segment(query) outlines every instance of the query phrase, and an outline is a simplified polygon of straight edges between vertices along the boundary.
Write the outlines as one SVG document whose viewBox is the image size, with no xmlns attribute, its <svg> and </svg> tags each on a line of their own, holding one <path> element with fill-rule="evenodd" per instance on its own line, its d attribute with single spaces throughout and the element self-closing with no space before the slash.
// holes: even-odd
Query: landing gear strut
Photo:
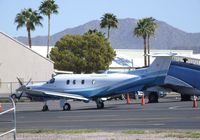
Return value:
<svg viewBox="0 0 200 140">
<path fill-rule="evenodd" d="M 158 103 L 158 94 L 156 92 L 153 92 L 149 93 L 148 97 L 149 101 L 148 103 Z"/>
<path fill-rule="evenodd" d="M 71 107 L 69 103 L 65 103 L 63 106 L 63 111 L 67 111 L 71 110 Z"/>
<path fill-rule="evenodd" d="M 104 108 L 104 103 L 101 99 L 97 99 L 96 101 L 97 109 L 101 109 Z"/>
</svg>

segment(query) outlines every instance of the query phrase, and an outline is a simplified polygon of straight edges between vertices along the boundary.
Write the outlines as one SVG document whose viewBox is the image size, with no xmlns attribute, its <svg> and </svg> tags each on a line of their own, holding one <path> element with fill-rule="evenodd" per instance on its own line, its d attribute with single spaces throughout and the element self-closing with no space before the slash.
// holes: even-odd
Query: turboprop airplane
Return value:
<svg viewBox="0 0 200 140">
<path fill-rule="evenodd" d="M 56 99 L 60 100 L 60 104 L 62 104 L 63 110 L 70 110 L 71 108 L 70 104 L 66 101 L 69 99 L 74 99 L 81 100 L 87 103 L 91 100 L 95 101 L 98 109 L 104 108 L 104 101 L 102 98 L 121 94 L 125 93 L 145 90 L 146 88 L 158 85 L 162 85 L 168 72 L 172 57 L 174 54 L 171 53 L 163 55 L 159 54 L 154 55 L 156 58 L 152 64 L 149 67 L 135 70 L 130 74 L 126 73 L 100 74 L 63 74 L 57 75 L 47 82 L 46 83 L 34 84 L 30 85 L 29 83 L 25 85 L 18 79 L 18 80 L 21 85 L 16 91 L 21 92 L 21 95 L 17 98 L 20 98 L 24 92 L 31 97 L 43 99 L 44 105 L 42 111 L 47 111 L 48 109 L 47 101 Z M 64 98 L 64 103 L 63 101 Z"/>
</svg>

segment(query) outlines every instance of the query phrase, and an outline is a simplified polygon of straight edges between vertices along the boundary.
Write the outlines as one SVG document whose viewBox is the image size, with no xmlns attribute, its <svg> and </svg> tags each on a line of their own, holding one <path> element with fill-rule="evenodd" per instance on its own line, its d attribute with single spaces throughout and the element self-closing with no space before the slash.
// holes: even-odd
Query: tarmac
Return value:
<svg viewBox="0 0 200 140">
<path fill-rule="evenodd" d="M 27 130 L 28 129 L 54 129 L 58 130 L 69 129 L 97 129 L 105 131 L 114 130 L 139 129 L 182 129 L 200 129 L 200 108 L 193 108 L 193 101 L 184 102 L 180 102 L 178 97 L 171 97 L 169 98 L 164 98 L 159 100 L 159 103 L 148 103 L 147 98 L 145 106 L 141 106 L 140 101 L 142 100 L 131 100 L 131 104 L 126 104 L 126 100 L 119 100 L 105 101 L 105 109 L 96 109 L 96 105 L 95 102 L 85 103 L 77 101 L 70 102 L 71 106 L 71 111 L 63 111 L 59 106 L 59 101 L 49 101 L 48 103 L 50 111 L 46 112 L 41 111 L 43 103 L 39 102 L 31 102 L 17 103 L 17 129 Z M 12 128 L 13 122 L 11 122 L 12 118 L 12 114 L 10 113 L 6 115 L 0 116 L 0 129 Z M 4 109 L 8 108 L 9 104 L 5 103 L 3 105 Z"/>
</svg>

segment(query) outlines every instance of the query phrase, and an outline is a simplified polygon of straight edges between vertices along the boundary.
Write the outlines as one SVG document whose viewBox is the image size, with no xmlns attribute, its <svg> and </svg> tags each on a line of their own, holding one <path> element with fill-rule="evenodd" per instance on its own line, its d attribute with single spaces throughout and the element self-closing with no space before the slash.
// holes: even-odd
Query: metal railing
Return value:
<svg viewBox="0 0 200 140">
<path fill-rule="evenodd" d="M 174 56 L 172 59 L 172 60 L 180 62 L 184 62 L 185 61 L 187 63 L 195 64 L 196 65 L 200 65 L 200 59 L 188 57 L 180 56 Z"/>
<path fill-rule="evenodd" d="M 16 108 L 14 100 L 10 97 L 5 98 L 7 97 L 1 97 L 1 99 L 9 99 L 10 100 L 12 104 L 12 108 L 9 109 L 2 112 L 0 112 L 0 115 L 6 114 L 6 113 L 14 111 L 13 112 L 13 124 L 14 122 L 13 126 L 14 128 L 8 131 L 1 134 L 0 133 L 0 137 L 1 137 L 10 133 L 13 133 L 13 136 L 14 140 L 16 140 Z"/>
</svg>

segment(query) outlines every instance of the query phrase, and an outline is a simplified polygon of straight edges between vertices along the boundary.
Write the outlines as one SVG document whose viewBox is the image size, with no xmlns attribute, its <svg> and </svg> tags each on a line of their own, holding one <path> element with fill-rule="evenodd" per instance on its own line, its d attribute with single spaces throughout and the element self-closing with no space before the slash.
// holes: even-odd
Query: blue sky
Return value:
<svg viewBox="0 0 200 140">
<path fill-rule="evenodd" d="M 59 7 L 59 15 L 53 15 L 52 18 L 51 34 L 59 32 L 67 28 L 71 28 L 85 23 L 91 20 L 99 20 L 102 15 L 107 12 L 110 12 L 114 14 L 119 18 L 133 18 L 137 19 L 151 16 L 159 20 L 167 22 L 169 24 L 186 32 L 195 33 L 200 32 L 200 0 L 55 0 Z M 39 6 L 42 0 L 0 0 L 0 18 L 1 16 L 0 25 L 0 31 L 4 32 L 11 36 L 27 36 L 26 28 L 21 28 L 17 31 L 16 28 L 17 24 L 14 24 L 14 20 L 17 13 L 19 13 L 22 9 L 27 8 L 33 8 L 35 11 Z M 42 21 L 44 27 L 36 27 L 36 31 L 32 32 L 32 36 L 47 35 L 47 16 Z"/>
</svg>

